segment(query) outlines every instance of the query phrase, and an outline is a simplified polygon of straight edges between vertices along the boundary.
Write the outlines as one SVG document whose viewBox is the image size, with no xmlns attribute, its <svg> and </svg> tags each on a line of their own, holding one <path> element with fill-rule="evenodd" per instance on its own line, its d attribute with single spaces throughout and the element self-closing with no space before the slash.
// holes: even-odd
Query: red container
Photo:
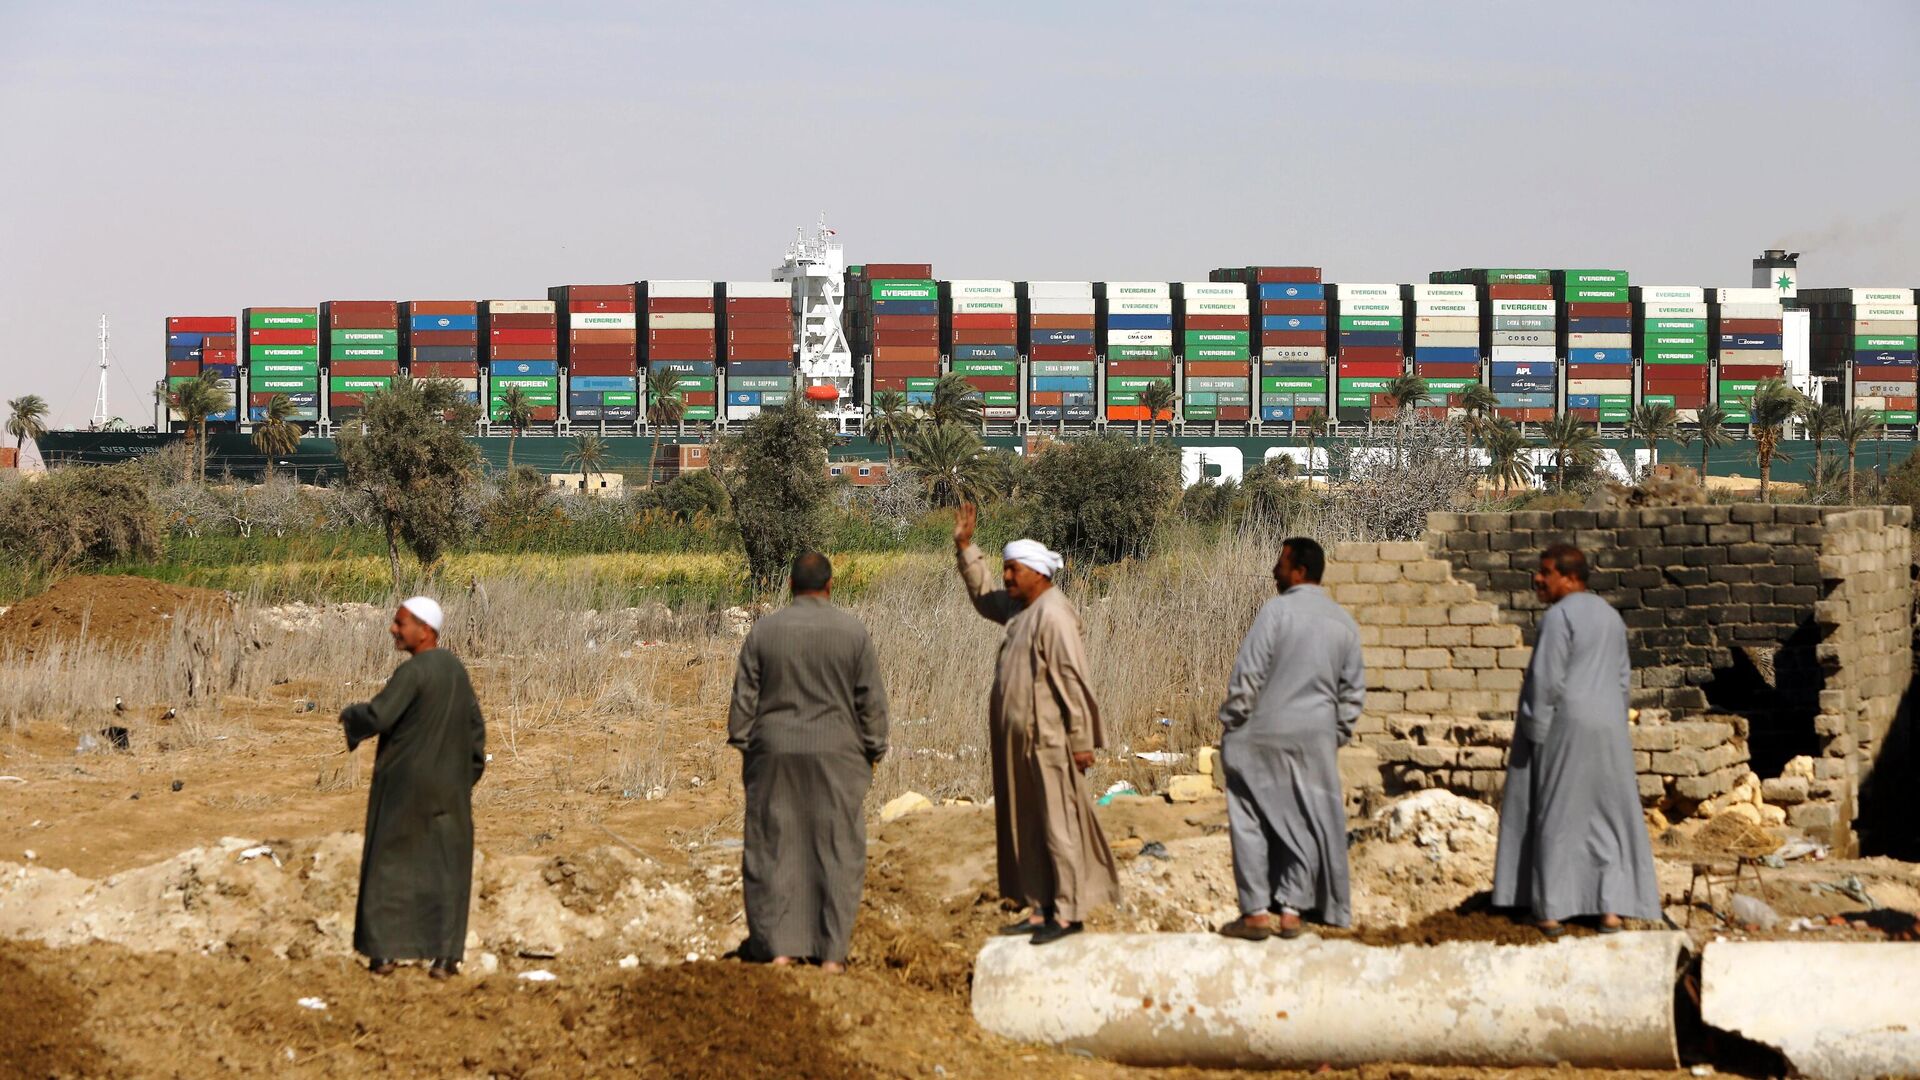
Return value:
<svg viewBox="0 0 1920 1080">
<path fill-rule="evenodd" d="M 222 316 L 218 317 L 167 317 L 166 328 L 169 333 L 214 333 L 235 334 L 237 330 L 237 318 Z"/>
<path fill-rule="evenodd" d="M 1230 361 L 1187 361 L 1184 369 L 1188 375 L 1206 377 L 1245 377 L 1250 375 L 1250 362 Z"/>
<path fill-rule="evenodd" d="M 489 331 L 489 339 L 493 345 L 549 345 L 556 344 L 557 334 L 555 330 L 533 329 L 512 329 L 495 327 Z"/>
<path fill-rule="evenodd" d="M 951 316 L 951 326 L 957 331 L 963 329 L 1014 329 L 1016 324 L 1016 316 L 1012 314 L 974 313 L 956 313 Z"/>
<path fill-rule="evenodd" d="M 203 348 L 200 362 L 204 365 L 217 365 L 234 364 L 238 362 L 236 350 L 229 348 L 223 349 Z"/>
<path fill-rule="evenodd" d="M 865 267 L 865 275 L 868 280 L 883 279 L 932 279 L 931 264 L 913 263 L 867 263 Z"/>
<path fill-rule="evenodd" d="M 908 376 L 900 376 L 894 377 L 875 374 L 871 381 L 873 390 L 878 391 L 886 390 L 903 391 L 907 389 Z"/>
<path fill-rule="evenodd" d="M 1599 419 L 1599 410 L 1584 408 L 1571 408 L 1567 410 L 1567 414 L 1575 419 L 1590 423 L 1597 423 Z"/>
<path fill-rule="evenodd" d="M 898 361 L 919 364 L 931 364 L 937 370 L 941 350 L 936 346 L 886 345 L 875 344 L 873 354 L 876 363 L 883 361 Z"/>
<path fill-rule="evenodd" d="M 887 331 L 914 330 L 938 331 L 939 325 L 937 316 L 887 316 L 874 320 L 873 327 L 874 332 Z"/>
<path fill-rule="evenodd" d="M 1263 300 L 1261 304 L 1261 313 L 1269 315 L 1320 315 L 1327 313 L 1327 302 L 1323 300 Z"/>
<path fill-rule="evenodd" d="M 1497 300 L 1529 299 L 1544 300 L 1554 300 L 1552 285 L 1500 284 L 1494 284 L 1487 288 L 1488 299 Z"/>
<path fill-rule="evenodd" d="M 909 377 L 918 378 L 935 377 L 941 374 L 937 357 L 931 360 L 922 361 L 908 360 L 875 360 L 874 369 L 876 374 L 891 377 Z"/>
<path fill-rule="evenodd" d="M 490 330 L 508 329 L 512 330 L 527 329 L 556 329 L 556 315 L 551 313 L 506 313 L 490 315 L 488 321 Z"/>
<path fill-rule="evenodd" d="M 1268 331 L 1261 334 L 1260 340 L 1263 347 L 1327 347 L 1328 335 L 1323 331 Z"/>
<path fill-rule="evenodd" d="M 558 406 L 537 406 L 531 409 L 531 419 L 535 422 L 548 422 L 556 420 L 558 415 Z"/>
<path fill-rule="evenodd" d="M 647 314 L 687 314 L 710 313 L 716 311 L 712 298 L 658 297 L 649 297 L 646 303 Z"/>
<path fill-rule="evenodd" d="M 1350 362 L 1377 363 L 1391 363 L 1404 367 L 1404 354 L 1400 348 L 1389 346 L 1370 346 L 1364 347 L 1350 346 L 1339 350 L 1337 357 L 1343 368 Z"/>
<path fill-rule="evenodd" d="M 710 346 L 716 341 L 714 331 L 701 329 L 655 329 L 648 331 L 648 342 L 654 347 L 675 345 Z M 590 331 L 576 331 L 576 333 L 593 333 Z"/>
<path fill-rule="evenodd" d="M 166 373 L 169 378 L 183 377 L 190 378 L 199 375 L 200 362 L 191 360 L 185 361 L 168 361 L 166 365 Z"/>
<path fill-rule="evenodd" d="M 488 357 L 493 360 L 557 360 L 557 345 L 550 341 L 543 344 L 493 344 L 487 351 Z"/>
<path fill-rule="evenodd" d="M 791 361 L 794 357 L 794 350 L 791 343 L 783 345 L 757 345 L 729 343 L 726 348 L 726 359 L 734 361 Z"/>
<path fill-rule="evenodd" d="M 938 350 L 938 331 L 904 330 L 877 330 L 874 335 L 875 346 L 930 347 Z"/>
<path fill-rule="evenodd" d="M 996 376 L 964 375 L 967 384 L 983 392 L 992 391 L 999 392 L 1018 390 L 1018 378 L 1013 376 Z"/>
<path fill-rule="evenodd" d="M 1337 376 L 1341 378 L 1392 378 L 1405 373 L 1401 363 L 1388 361 L 1352 361 L 1342 360 L 1337 367 Z"/>
<path fill-rule="evenodd" d="M 1032 345 L 1029 351 L 1031 359 L 1035 361 L 1093 361 L 1097 359 L 1095 346 L 1089 345 Z"/>
<path fill-rule="evenodd" d="M 1782 368 L 1778 365 L 1729 365 L 1723 364 L 1720 370 L 1720 381 L 1755 381 L 1781 376 Z"/>
<path fill-rule="evenodd" d="M 1719 333 L 1746 334 L 1778 334 L 1783 332 L 1783 320 L 1765 319 L 1722 319 L 1719 324 Z"/>
<path fill-rule="evenodd" d="M 1568 379 L 1613 380 L 1625 380 L 1632 378 L 1632 364 L 1568 364 L 1567 369 Z"/>
<path fill-rule="evenodd" d="M 718 354 L 715 345 L 710 342 L 703 345 L 679 344 L 650 347 L 648 355 L 650 360 L 672 360 L 717 362 Z"/>
<path fill-rule="evenodd" d="M 1261 283 L 1319 283 L 1321 279 L 1321 268 L 1300 266 L 1277 266 L 1275 267 L 1256 267 L 1255 272 L 1255 281 Z"/>
<path fill-rule="evenodd" d="M 581 344 L 572 346 L 569 351 L 569 360 L 618 360 L 633 361 L 638 355 L 637 342 L 629 342 L 598 344 Z"/>
<path fill-rule="evenodd" d="M 409 338 L 412 347 L 438 346 L 476 346 L 478 342 L 478 331 L 440 330 L 412 331 Z"/>
<path fill-rule="evenodd" d="M 991 345 L 1017 345 L 1017 329 L 1010 326 L 1003 329 L 979 329 L 955 330 L 952 342 L 957 345 L 966 344 Z"/>
<path fill-rule="evenodd" d="M 1184 325 L 1187 330 L 1248 330 L 1250 325 L 1250 316 L 1238 315 L 1188 315 L 1185 320 Z"/>
<path fill-rule="evenodd" d="M 631 344 L 637 342 L 637 331 L 630 329 L 595 328 L 597 329 L 573 329 L 569 331 L 568 342 L 574 345 L 616 345 Z M 713 336 L 711 331 L 684 331 L 699 335 L 706 340 L 711 341 Z"/>
<path fill-rule="evenodd" d="M 1171 379 L 1173 372 L 1173 364 L 1154 361 L 1119 361 L 1108 363 L 1107 368 L 1109 375 L 1127 377 L 1151 377 L 1156 376 Z"/>
<path fill-rule="evenodd" d="M 406 304 L 409 315 L 475 315 L 478 310 L 478 301 L 411 301 Z"/>
<path fill-rule="evenodd" d="M 237 349 L 238 341 L 237 335 L 232 333 L 211 333 L 204 335 L 202 344 L 204 349 L 230 350 Z"/>
<path fill-rule="evenodd" d="M 248 339 L 251 344 L 264 345 L 317 345 L 317 331 L 310 329 L 267 329 L 255 328 L 248 331 Z"/>
<path fill-rule="evenodd" d="M 1042 330 L 1096 330 L 1096 317 L 1091 315 L 1035 314 L 1029 317 L 1028 325 L 1031 329 Z"/>
<path fill-rule="evenodd" d="M 357 393 L 339 393 L 330 395 L 328 399 L 331 407 L 337 408 L 342 407 L 361 407 L 364 403 L 364 395 Z"/>
<path fill-rule="evenodd" d="M 378 361 L 336 361 L 331 363 L 328 369 L 333 376 L 393 376 L 399 374 L 400 368 L 398 362 Z"/>
<path fill-rule="evenodd" d="M 1629 303 L 1570 303 L 1565 305 L 1566 314 L 1571 318 L 1631 318 L 1633 306 Z"/>
<path fill-rule="evenodd" d="M 1216 411 L 1216 418 L 1221 421 L 1238 422 L 1248 421 L 1251 417 L 1251 408 L 1247 406 L 1217 406 Z"/>
<path fill-rule="evenodd" d="M 1475 378 L 1479 377 L 1479 365 L 1474 363 L 1443 363 L 1425 362 L 1416 364 L 1416 374 L 1424 378 L 1442 378 L 1446 379 Z"/>
<path fill-rule="evenodd" d="M 637 367 L 636 361 L 632 359 L 622 360 L 582 360 L 576 357 L 570 360 L 568 367 L 569 372 L 574 375 L 595 377 L 600 376 L 618 377 L 635 375 Z"/>
<path fill-rule="evenodd" d="M 755 345 L 790 345 L 792 341 L 791 333 L 786 329 L 771 329 L 763 330 L 730 328 L 727 334 L 729 344 Z"/>
<path fill-rule="evenodd" d="M 416 362 L 409 365 L 409 374 L 416 379 L 442 378 L 447 379 L 473 379 L 478 377 L 480 369 L 478 363 Z"/>
<path fill-rule="evenodd" d="M 1553 420 L 1554 414 L 1553 409 L 1537 408 L 1528 408 L 1524 409 L 1496 409 L 1496 416 L 1512 419 L 1518 422 L 1547 422 Z"/>
<path fill-rule="evenodd" d="M 727 297 L 724 306 L 731 317 L 736 313 L 780 314 L 783 318 L 790 318 L 791 303 L 789 299 L 774 297 Z"/>
<path fill-rule="evenodd" d="M 682 397 L 687 405 L 716 405 L 716 391 L 690 391 L 684 393 Z"/>
<path fill-rule="evenodd" d="M 556 299 L 562 299 L 577 308 L 583 302 L 604 301 L 625 301 L 631 303 L 636 297 L 636 286 L 632 284 L 622 285 L 577 285 L 563 287 L 562 295 Z M 629 306 L 628 311 L 634 310 Z"/>
<path fill-rule="evenodd" d="M 748 312 L 738 314 L 729 308 L 725 324 L 728 331 L 747 330 L 782 331 L 792 335 L 792 322 L 789 316 L 782 314 L 768 314 Z"/>
</svg>

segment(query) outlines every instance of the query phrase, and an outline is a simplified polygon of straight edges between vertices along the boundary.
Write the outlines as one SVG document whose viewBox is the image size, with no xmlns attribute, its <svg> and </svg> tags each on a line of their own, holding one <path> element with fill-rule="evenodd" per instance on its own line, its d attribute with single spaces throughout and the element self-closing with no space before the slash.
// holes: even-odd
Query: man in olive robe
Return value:
<svg viewBox="0 0 1920 1080">
<path fill-rule="evenodd" d="M 1081 931 L 1087 913 L 1119 899 L 1115 860 L 1096 818 L 1085 772 L 1093 766 L 1095 749 L 1106 745 L 1098 708 L 1092 692 L 1078 615 L 1052 579 L 1062 567 L 1061 557 L 1033 540 L 1016 540 L 1004 549 L 1000 589 L 993 589 L 986 557 L 972 542 L 978 511 L 968 504 L 960 509 L 954 536 L 959 571 L 976 611 L 1007 628 L 998 656 L 989 712 L 1000 893 L 1027 906 L 1029 918 L 1002 929 L 1002 933 L 1031 935 L 1032 944 L 1045 945 Z"/>
<path fill-rule="evenodd" d="M 829 973 L 843 970 L 863 885 L 866 849 L 863 807 L 873 768 L 887 751 L 888 711 L 876 650 L 864 625 L 831 602 L 831 566 L 825 555 L 808 551 L 795 559 L 791 569 L 792 604 L 755 622 L 739 653 L 729 718 L 729 744 L 741 752 L 745 796 L 743 892 L 749 936 L 741 955 L 782 965 L 814 959 Z"/>
<path fill-rule="evenodd" d="M 372 701 L 348 706 L 341 715 L 349 752 L 369 738 L 378 738 L 366 821 L 354 936 L 354 949 L 370 958 L 370 969 L 377 974 L 391 974 L 399 960 L 428 959 L 435 979 L 456 975 L 465 948 L 473 862 L 471 791 L 482 775 L 486 761 L 484 720 L 465 668 L 452 654 L 437 646 L 443 614 L 439 605 L 428 597 L 414 597 L 401 604 L 389 629 L 397 649 L 410 654 Z"/>
</svg>

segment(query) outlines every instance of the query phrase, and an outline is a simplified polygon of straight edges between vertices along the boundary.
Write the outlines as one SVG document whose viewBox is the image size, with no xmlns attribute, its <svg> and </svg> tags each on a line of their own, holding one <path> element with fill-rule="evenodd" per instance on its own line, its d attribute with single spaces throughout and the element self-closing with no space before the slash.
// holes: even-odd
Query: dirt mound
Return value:
<svg viewBox="0 0 1920 1080">
<path fill-rule="evenodd" d="M 73 576 L 62 580 L 44 593 L 19 602 L 0 615 L 0 650 L 11 650 L 31 656 L 40 648 L 57 641 L 86 641 L 138 646 L 168 638 L 178 619 L 189 616 L 219 617 L 232 615 L 232 603 L 224 592 L 178 586 L 133 576 Z"/>
<path fill-rule="evenodd" d="M 61 965 L 50 958 L 46 949 L 35 945 L 7 941 L 0 952 L 0 985 L 8 988 L 0 997 L 0 1061 L 12 1075 L 28 1076 L 97 1075 L 103 1063 L 99 1048 L 83 1034 L 81 1024 L 87 1013 L 79 991 L 60 975 Z"/>
</svg>

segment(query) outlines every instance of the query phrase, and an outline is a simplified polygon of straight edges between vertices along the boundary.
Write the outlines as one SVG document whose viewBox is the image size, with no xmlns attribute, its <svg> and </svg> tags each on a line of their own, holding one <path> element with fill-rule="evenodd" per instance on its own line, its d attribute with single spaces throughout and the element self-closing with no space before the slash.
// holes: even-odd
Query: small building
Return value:
<svg viewBox="0 0 1920 1080">
<path fill-rule="evenodd" d="M 656 481 L 663 484 L 670 481 L 682 473 L 707 469 L 710 465 L 709 447 L 705 445 L 680 443 L 660 446 L 660 457 L 655 469 Z"/>
<path fill-rule="evenodd" d="M 855 486 L 879 486 L 885 483 L 889 474 L 889 465 L 885 462 L 859 460 L 855 461 L 829 462 L 828 473 L 831 478 L 845 480 Z"/>
<path fill-rule="evenodd" d="M 548 474 L 547 479 L 550 487 L 571 491 L 582 492 L 590 496 L 602 496 L 619 497 L 624 491 L 624 478 L 621 474 L 612 472 L 597 472 L 592 474 L 578 473 L 560 473 Z"/>
</svg>

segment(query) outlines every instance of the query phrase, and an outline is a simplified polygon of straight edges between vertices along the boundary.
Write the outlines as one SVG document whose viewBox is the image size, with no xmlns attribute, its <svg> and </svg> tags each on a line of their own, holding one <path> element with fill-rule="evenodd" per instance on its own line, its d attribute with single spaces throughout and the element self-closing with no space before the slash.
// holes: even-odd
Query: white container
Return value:
<svg viewBox="0 0 1920 1080">
<path fill-rule="evenodd" d="M 1553 301 L 1545 300 L 1494 300 L 1489 302 L 1491 314 L 1495 316 L 1551 316 L 1555 314 L 1555 305 Z"/>
<path fill-rule="evenodd" d="M 645 283 L 645 290 L 648 297 L 675 298 L 712 299 L 714 292 L 714 282 L 694 280 L 651 280 Z"/>
<path fill-rule="evenodd" d="M 1313 363 L 1324 364 L 1327 359 L 1327 351 L 1325 347 L 1277 346 L 1264 346 L 1261 351 L 1261 360 L 1265 363 Z"/>
<path fill-rule="evenodd" d="M 716 324 L 714 313 L 649 313 L 648 318 L 648 328 L 655 330 L 680 329 L 714 329 Z"/>
<path fill-rule="evenodd" d="M 730 420 L 747 420 L 759 416 L 762 406 L 744 406 L 728 405 L 726 409 L 726 417 Z"/>
<path fill-rule="evenodd" d="M 1479 326 L 1479 319 L 1470 317 L 1428 316 L 1423 315 L 1415 317 L 1414 326 L 1416 331 L 1426 333 L 1461 333 L 1477 337 Z"/>
<path fill-rule="evenodd" d="M 1030 299 L 1066 300 L 1075 299 L 1092 299 L 1095 294 L 1092 282 L 1053 281 L 1029 281 L 1027 285 L 1027 294 Z"/>
<path fill-rule="evenodd" d="M 725 296 L 729 298 L 791 298 L 791 284 L 787 282 L 763 281 L 729 281 L 724 283 Z"/>
<path fill-rule="evenodd" d="M 1249 303 L 1245 298 L 1229 299 L 1205 297 L 1197 298 L 1189 295 L 1184 303 L 1187 315 L 1210 315 L 1245 316 L 1249 314 Z"/>
<path fill-rule="evenodd" d="M 1920 321 L 1910 320 L 1872 320 L 1853 322 L 1853 332 L 1856 336 L 1873 334 L 1892 336 L 1907 336 L 1920 335 Z"/>
<path fill-rule="evenodd" d="M 630 312 L 571 312 L 569 316 L 569 326 L 573 329 L 637 329 L 637 314 Z M 713 318 L 711 314 L 700 316 L 707 320 L 705 326 L 713 326 Z"/>
<path fill-rule="evenodd" d="M 491 314 L 553 314 L 557 311 L 555 302 L 550 300 L 496 300 L 486 302 L 486 310 Z"/>
<path fill-rule="evenodd" d="M 1471 300 L 1415 300 L 1414 309 L 1417 316 L 1470 318 L 1477 322 L 1480 310 L 1478 302 Z"/>
<path fill-rule="evenodd" d="M 1216 299 L 1237 299 L 1244 302 L 1248 296 L 1245 283 L 1233 282 L 1222 283 L 1208 282 L 1182 282 L 1181 287 L 1182 294 L 1190 304 L 1197 298 Z"/>
<path fill-rule="evenodd" d="M 1915 304 L 1915 293 L 1913 289 L 1897 288 L 1869 287 L 1850 289 L 1851 302 L 1855 307 L 1868 306 L 1909 306 Z"/>
<path fill-rule="evenodd" d="M 1888 408 L 1886 396 L 1856 395 L 1852 400 L 1854 409 L 1870 409 L 1884 411 Z"/>
<path fill-rule="evenodd" d="M 1105 287 L 1105 295 L 1111 302 L 1117 298 L 1142 299 L 1158 298 L 1163 300 L 1171 298 L 1171 286 L 1164 282 L 1106 282 Z"/>
<path fill-rule="evenodd" d="M 1401 286 L 1393 284 L 1361 283 L 1336 283 L 1333 287 L 1335 296 L 1342 301 L 1350 299 L 1367 299 L 1399 301 L 1401 297 Z"/>
<path fill-rule="evenodd" d="M 1879 304 L 1854 307 L 1854 320 L 1861 322 L 1913 322 L 1920 318 L 1920 308 L 1912 305 L 1891 305 Z"/>
<path fill-rule="evenodd" d="M 1172 330 L 1150 330 L 1128 329 L 1110 331 L 1108 335 L 1108 344 L 1172 347 Z"/>
<path fill-rule="evenodd" d="M 1781 319 L 1784 308 L 1776 301 L 1767 303 L 1745 303 L 1723 304 L 1718 308 L 1721 319 Z"/>
<path fill-rule="evenodd" d="M 1489 335 L 1489 344 L 1497 346 L 1541 346 L 1552 347 L 1557 343 L 1555 333 L 1551 331 L 1513 330 L 1492 330 Z"/>
<path fill-rule="evenodd" d="M 1574 349 L 1617 350 L 1625 355 L 1631 349 L 1631 334 L 1610 334 L 1572 333 L 1567 336 L 1567 348 Z M 1630 362 L 1630 356 L 1626 356 L 1618 362 Z M 1610 360 L 1600 362 L 1615 362 Z"/>
<path fill-rule="evenodd" d="M 1108 298 L 1108 314 L 1148 314 L 1171 315 L 1173 311 L 1171 300 L 1166 298 Z"/>
<path fill-rule="evenodd" d="M 1551 345 L 1537 346 L 1503 345 L 1492 345 L 1489 350 L 1489 360 L 1497 362 L 1553 363 L 1557 358 L 1557 349 Z"/>
<path fill-rule="evenodd" d="M 1029 312 L 1034 315 L 1080 315 L 1091 316 L 1096 313 L 1096 303 L 1091 297 L 1058 299 L 1048 298 L 1030 298 L 1029 303 Z"/>
<path fill-rule="evenodd" d="M 1654 303 L 1648 302 L 1643 308 L 1641 314 L 1646 319 L 1708 319 L 1709 309 L 1705 303 L 1674 303 L 1668 302 Z"/>
<path fill-rule="evenodd" d="M 1017 301 L 1011 296 L 1004 298 L 955 299 L 950 307 L 953 314 L 1013 314 L 1017 312 Z"/>
<path fill-rule="evenodd" d="M 1720 288 L 1715 290 L 1715 300 L 1721 305 L 1738 304 L 1779 304 L 1779 297 L 1773 290 L 1766 288 Z"/>
<path fill-rule="evenodd" d="M 1567 394 L 1618 395 L 1626 395 L 1632 393 L 1632 380 L 1611 380 L 1569 379 L 1567 386 Z"/>
<path fill-rule="evenodd" d="M 1338 301 L 1338 314 L 1348 316 L 1403 317 L 1405 310 L 1403 302 L 1397 299 L 1391 300 L 1368 298 L 1353 299 L 1343 298 Z"/>
<path fill-rule="evenodd" d="M 1010 281 L 990 280 L 954 280 L 948 282 L 948 295 L 957 301 L 962 298 L 973 299 L 994 299 L 1001 298 L 1012 299 L 1015 295 L 1014 283 Z"/>
<path fill-rule="evenodd" d="M 1479 344 L 1479 336 L 1476 332 L 1424 331 L 1415 331 L 1415 347 L 1477 348 Z"/>
<path fill-rule="evenodd" d="M 1418 284 L 1412 286 L 1412 295 L 1415 301 L 1464 301 L 1471 302 L 1477 300 L 1477 287 L 1473 285 L 1437 284 Z"/>
<path fill-rule="evenodd" d="M 1916 388 L 1914 383 L 1878 382 L 1855 381 L 1854 392 L 1857 397 L 1862 396 L 1899 397 L 1915 396 Z"/>
<path fill-rule="evenodd" d="M 1704 288 L 1695 286 L 1641 286 L 1638 290 L 1640 302 L 1648 306 L 1660 304 L 1696 305 L 1704 303 Z"/>
<path fill-rule="evenodd" d="M 1719 363 L 1723 369 L 1729 366 L 1741 367 L 1752 366 L 1783 368 L 1786 354 L 1784 350 L 1725 350 L 1720 354 Z"/>
</svg>

